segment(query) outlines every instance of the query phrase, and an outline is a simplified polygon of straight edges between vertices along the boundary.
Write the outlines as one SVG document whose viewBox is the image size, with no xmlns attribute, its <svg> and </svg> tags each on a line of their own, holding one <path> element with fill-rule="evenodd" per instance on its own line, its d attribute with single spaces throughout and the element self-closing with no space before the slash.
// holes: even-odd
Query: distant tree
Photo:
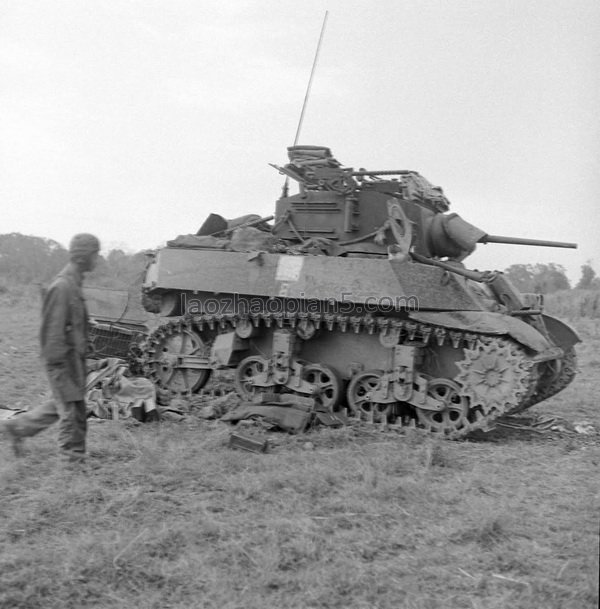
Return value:
<svg viewBox="0 0 600 609">
<path fill-rule="evenodd" d="M 589 262 L 581 266 L 581 277 L 579 281 L 576 286 L 577 289 L 600 289 L 600 278 L 597 277 L 595 271 Z"/>
<path fill-rule="evenodd" d="M 539 263 L 535 265 L 524 265 L 522 264 L 512 265 L 505 270 L 505 273 L 516 288 L 523 292 L 533 292 L 547 294 L 562 290 L 566 290 L 570 289 L 570 284 L 563 266 L 555 263 L 541 264 Z"/>
<path fill-rule="evenodd" d="M 546 264 L 535 264 L 535 275 L 536 285 L 533 291 L 545 294 L 552 293 L 561 290 L 569 290 L 571 287 L 564 268 L 561 264 L 550 263 Z"/>
<path fill-rule="evenodd" d="M 142 251 L 134 254 L 128 254 L 119 249 L 111 250 L 105 257 L 99 257 L 97 266 L 95 270 L 87 276 L 86 281 L 88 285 L 104 286 L 113 288 L 139 290 L 141 285 L 146 262 L 146 257 Z"/>
<path fill-rule="evenodd" d="M 13 282 L 22 283 L 46 282 L 63 267 L 68 260 L 68 253 L 66 249 L 54 240 L 39 237 L 23 235 L 19 233 L 12 233 L 0 235 L 0 276 Z"/>
<path fill-rule="evenodd" d="M 122 272 L 123 267 L 126 266 L 129 257 L 123 250 L 119 249 L 113 249 L 107 254 L 106 261 L 108 266 L 116 272 Z"/>
<path fill-rule="evenodd" d="M 532 292 L 534 285 L 534 274 L 532 265 L 517 264 L 513 264 L 504 271 L 508 278 L 520 292 Z"/>
<path fill-rule="evenodd" d="M 0 235 L 0 278 L 6 283 L 47 283 L 69 260 L 68 251 L 58 243 L 50 239 L 16 233 Z M 128 254 L 120 250 L 112 250 L 105 256 L 100 256 L 95 270 L 86 277 L 86 284 L 122 289 L 139 290 L 147 258 L 143 252 Z"/>
</svg>

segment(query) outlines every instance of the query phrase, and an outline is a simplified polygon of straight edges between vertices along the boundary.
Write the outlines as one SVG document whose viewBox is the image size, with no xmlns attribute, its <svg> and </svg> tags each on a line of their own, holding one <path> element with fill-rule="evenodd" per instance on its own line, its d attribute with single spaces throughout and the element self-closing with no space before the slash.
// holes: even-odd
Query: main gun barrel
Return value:
<svg viewBox="0 0 600 609">
<path fill-rule="evenodd" d="M 576 243 L 562 242 L 511 237 L 492 235 L 486 234 L 477 241 L 480 243 L 497 243 L 534 246 L 552 247 L 576 249 L 577 245 Z"/>
</svg>

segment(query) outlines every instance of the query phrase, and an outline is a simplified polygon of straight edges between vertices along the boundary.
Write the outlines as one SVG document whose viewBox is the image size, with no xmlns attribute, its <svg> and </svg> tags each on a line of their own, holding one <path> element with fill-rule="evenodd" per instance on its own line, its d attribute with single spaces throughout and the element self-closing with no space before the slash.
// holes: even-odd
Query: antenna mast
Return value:
<svg viewBox="0 0 600 609">
<path fill-rule="evenodd" d="M 326 11 L 324 17 L 316 50 L 314 59 L 308 83 L 300 116 L 294 140 L 294 146 L 297 145 L 303 121 L 306 107 L 310 92 L 313 78 L 317 63 L 326 23 L 328 15 L 328 11 Z"/>
</svg>

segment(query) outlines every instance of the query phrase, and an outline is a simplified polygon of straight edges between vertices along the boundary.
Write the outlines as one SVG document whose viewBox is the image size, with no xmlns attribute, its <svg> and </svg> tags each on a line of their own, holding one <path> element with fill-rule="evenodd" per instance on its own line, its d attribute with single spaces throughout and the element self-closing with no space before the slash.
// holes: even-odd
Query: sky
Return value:
<svg viewBox="0 0 600 609">
<path fill-rule="evenodd" d="M 325 11 L 329 15 L 298 143 L 327 146 L 344 166 L 373 169 L 413 169 L 444 189 L 454 212 L 491 234 L 577 242 L 578 250 L 484 244 L 465 262 L 470 268 L 501 270 L 512 264 L 562 263 L 573 283 L 579 279 L 581 266 L 589 261 L 600 276 L 600 3 L 596 0 L 303 0 L 103 0 L 0 0 L 0 233 L 17 232 L 54 239 L 65 246 L 75 232 L 94 232 L 106 249 L 121 248 L 131 252 L 158 246 L 180 234 L 194 233 L 211 212 L 231 218 L 249 213 L 272 214 L 284 180 L 268 163 L 285 164 L 296 131 Z"/>
</svg>

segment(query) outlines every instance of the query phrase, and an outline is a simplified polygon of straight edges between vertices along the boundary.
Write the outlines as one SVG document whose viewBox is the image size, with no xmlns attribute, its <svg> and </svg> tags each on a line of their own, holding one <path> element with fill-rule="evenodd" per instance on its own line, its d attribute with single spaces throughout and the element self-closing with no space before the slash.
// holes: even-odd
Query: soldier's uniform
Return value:
<svg viewBox="0 0 600 609">
<path fill-rule="evenodd" d="M 68 461 L 81 461 L 85 458 L 87 422 L 85 401 L 86 367 L 85 359 L 88 341 L 88 323 L 87 312 L 82 292 L 82 273 L 92 269 L 85 266 L 90 256 L 95 256 L 99 249 L 99 242 L 94 236 L 85 234 L 74 237 L 70 247 L 71 261 L 56 277 L 49 286 L 44 298 L 40 334 L 41 352 L 53 396 L 33 409 L 17 416 L 5 423 L 5 430 L 12 436 L 15 447 L 21 438 L 33 436 L 58 420 L 58 442 L 61 455 Z"/>
</svg>

